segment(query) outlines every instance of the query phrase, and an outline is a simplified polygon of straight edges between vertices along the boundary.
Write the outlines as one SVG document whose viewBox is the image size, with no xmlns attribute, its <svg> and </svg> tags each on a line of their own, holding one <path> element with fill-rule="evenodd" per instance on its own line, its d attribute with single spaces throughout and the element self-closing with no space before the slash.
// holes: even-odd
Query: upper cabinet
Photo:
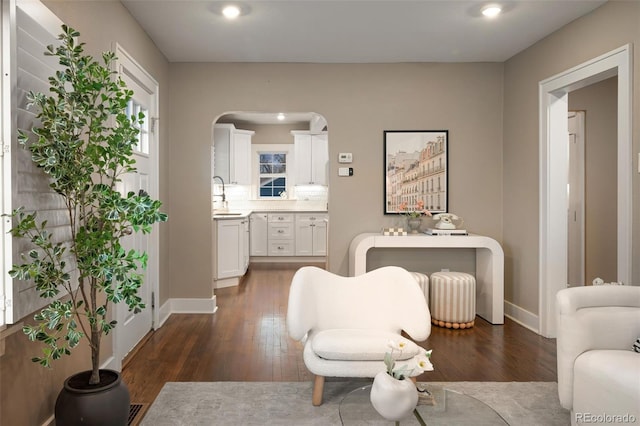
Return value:
<svg viewBox="0 0 640 426">
<path fill-rule="evenodd" d="M 320 185 L 328 185 L 328 137 L 326 132 L 315 133 L 304 131 L 291 131 L 294 138 L 295 150 L 296 184 L 301 185 L 311 184 Z"/>
<path fill-rule="evenodd" d="M 222 178 L 228 184 L 251 185 L 251 140 L 254 132 L 246 130 L 236 129 L 233 124 L 215 124 L 214 129 L 214 173 Z"/>
</svg>

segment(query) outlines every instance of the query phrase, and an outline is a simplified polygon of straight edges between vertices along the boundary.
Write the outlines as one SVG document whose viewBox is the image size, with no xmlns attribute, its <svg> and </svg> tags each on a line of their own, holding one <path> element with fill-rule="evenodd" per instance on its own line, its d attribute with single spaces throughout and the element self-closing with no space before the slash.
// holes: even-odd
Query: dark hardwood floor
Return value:
<svg viewBox="0 0 640 426">
<path fill-rule="evenodd" d="M 216 290 L 218 310 L 215 314 L 173 314 L 161 328 L 151 334 L 130 358 L 123 369 L 123 378 L 129 387 L 132 402 L 146 404 L 152 403 L 166 381 L 305 381 L 313 379 L 302 361 L 302 345 L 288 337 L 285 324 L 289 284 L 299 264 L 253 264 L 240 286 Z M 463 330 L 451 330 L 433 327 L 431 335 L 421 346 L 433 350 L 432 361 L 436 370 L 419 376 L 418 381 L 556 381 L 556 348 L 554 339 L 546 339 L 508 319 L 504 325 L 493 325 L 478 317 L 474 328 Z"/>
</svg>

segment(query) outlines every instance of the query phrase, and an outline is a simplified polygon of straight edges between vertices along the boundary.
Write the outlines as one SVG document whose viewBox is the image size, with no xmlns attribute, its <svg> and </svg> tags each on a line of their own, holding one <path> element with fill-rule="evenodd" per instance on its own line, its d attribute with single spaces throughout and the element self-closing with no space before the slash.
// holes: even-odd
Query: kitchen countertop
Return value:
<svg viewBox="0 0 640 426">
<path fill-rule="evenodd" d="M 232 210 L 226 213 L 218 213 L 214 212 L 212 220 L 217 220 L 240 219 L 250 216 L 253 213 L 328 213 L 328 210 L 308 209 L 293 210 L 275 209 L 270 210 L 264 209 L 258 209 L 256 210 Z"/>
</svg>

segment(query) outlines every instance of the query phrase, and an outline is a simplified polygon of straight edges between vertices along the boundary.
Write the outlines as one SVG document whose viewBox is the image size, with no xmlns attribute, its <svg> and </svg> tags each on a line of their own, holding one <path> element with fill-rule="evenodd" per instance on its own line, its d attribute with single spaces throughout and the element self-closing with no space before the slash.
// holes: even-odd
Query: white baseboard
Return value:
<svg viewBox="0 0 640 426">
<path fill-rule="evenodd" d="M 326 263 L 327 258 L 323 256 L 250 256 L 250 263 L 306 263 Z"/>
<path fill-rule="evenodd" d="M 102 369 L 108 369 L 116 371 L 121 371 L 121 365 L 117 365 L 115 357 L 114 358 L 113 354 L 106 360 L 105 360 L 99 368 Z"/>
<path fill-rule="evenodd" d="M 217 289 L 235 286 L 238 286 L 240 282 L 240 277 L 231 277 L 233 278 L 228 278 L 216 280 L 214 280 L 214 288 Z"/>
<path fill-rule="evenodd" d="M 169 317 L 171 314 L 171 300 L 173 299 L 168 299 L 165 303 L 160 306 L 158 314 L 158 324 L 155 325 L 155 329 L 160 328 L 165 322 Z"/>
<path fill-rule="evenodd" d="M 505 300 L 504 305 L 505 316 L 526 328 L 540 335 L 539 328 L 539 316 L 528 311 L 518 306 Z"/>
<path fill-rule="evenodd" d="M 166 321 L 171 314 L 178 313 L 204 313 L 211 314 L 217 311 L 216 298 L 215 294 L 213 297 L 205 299 L 195 298 L 173 298 L 166 301 L 160 308 L 159 317 L 160 326 Z"/>
</svg>

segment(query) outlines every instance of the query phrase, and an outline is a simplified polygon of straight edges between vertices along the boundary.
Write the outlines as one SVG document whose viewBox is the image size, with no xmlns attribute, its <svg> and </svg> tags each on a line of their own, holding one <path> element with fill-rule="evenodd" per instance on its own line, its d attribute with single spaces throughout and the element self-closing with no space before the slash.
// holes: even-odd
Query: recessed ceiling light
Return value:
<svg viewBox="0 0 640 426">
<path fill-rule="evenodd" d="M 283 113 L 279 113 L 277 116 L 277 119 L 281 121 L 283 121 L 285 119 L 285 115 Z"/>
<path fill-rule="evenodd" d="M 500 6 L 493 4 L 492 5 L 488 5 L 483 8 L 482 9 L 482 14 L 487 17 L 492 18 L 497 16 L 501 13 L 502 9 Z"/>
<path fill-rule="evenodd" d="M 240 8 L 234 5 L 227 5 L 229 6 L 225 6 L 222 10 L 222 14 L 228 19 L 232 20 L 237 18 L 240 14 Z"/>
</svg>

